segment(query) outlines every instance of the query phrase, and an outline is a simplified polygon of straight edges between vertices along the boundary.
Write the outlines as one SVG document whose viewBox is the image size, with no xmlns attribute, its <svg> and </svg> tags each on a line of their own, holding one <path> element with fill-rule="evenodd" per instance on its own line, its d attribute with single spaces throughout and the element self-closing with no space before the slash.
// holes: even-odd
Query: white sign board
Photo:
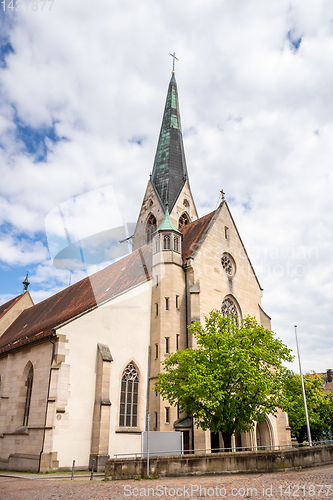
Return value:
<svg viewBox="0 0 333 500">
<path fill-rule="evenodd" d="M 149 431 L 149 456 L 170 455 L 179 455 L 183 454 L 183 432 L 169 432 Z M 142 456 L 147 456 L 147 437 L 148 431 L 142 433 Z"/>
</svg>

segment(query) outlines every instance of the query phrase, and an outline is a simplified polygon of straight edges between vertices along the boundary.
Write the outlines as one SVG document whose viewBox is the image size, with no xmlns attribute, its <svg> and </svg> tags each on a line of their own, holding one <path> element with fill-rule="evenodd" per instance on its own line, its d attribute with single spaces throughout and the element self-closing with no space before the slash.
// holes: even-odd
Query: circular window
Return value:
<svg viewBox="0 0 333 500">
<path fill-rule="evenodd" d="M 225 253 L 224 253 L 221 259 L 221 263 L 223 268 L 227 275 L 231 277 L 232 276 L 235 274 L 235 270 L 236 270 L 234 261 L 232 257 L 229 254 Z"/>
</svg>

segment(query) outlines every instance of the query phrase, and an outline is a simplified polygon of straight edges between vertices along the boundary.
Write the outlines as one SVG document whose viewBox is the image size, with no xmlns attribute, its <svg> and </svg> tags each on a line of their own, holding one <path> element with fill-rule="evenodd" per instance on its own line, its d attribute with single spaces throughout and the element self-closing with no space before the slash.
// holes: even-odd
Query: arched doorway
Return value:
<svg viewBox="0 0 333 500">
<path fill-rule="evenodd" d="M 256 428 L 256 443 L 257 447 L 270 446 L 272 446 L 272 434 L 269 423 L 268 422 L 266 417 L 266 420 L 262 423 L 257 423 Z"/>
<path fill-rule="evenodd" d="M 211 452 L 214 453 L 221 451 L 220 448 L 220 438 L 219 433 L 212 432 L 210 433 L 211 443 Z"/>
</svg>

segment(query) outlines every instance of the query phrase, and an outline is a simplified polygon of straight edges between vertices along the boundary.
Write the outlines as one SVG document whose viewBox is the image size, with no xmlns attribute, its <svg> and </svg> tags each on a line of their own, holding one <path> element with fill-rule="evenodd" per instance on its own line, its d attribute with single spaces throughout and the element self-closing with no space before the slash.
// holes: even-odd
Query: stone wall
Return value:
<svg viewBox="0 0 333 500">
<path fill-rule="evenodd" d="M 52 345 L 47 339 L 32 346 L 26 346 L 1 356 L 0 363 L 1 388 L 0 393 L 0 468 L 14 470 L 30 470 L 34 472 L 38 470 L 40 455 L 43 449 L 43 443 L 45 428 L 45 419 L 48 396 L 48 390 L 52 352 Z M 33 369 L 33 380 L 28 425 L 23 426 L 27 391 L 26 380 L 31 366 Z"/>
<path fill-rule="evenodd" d="M 222 474 L 238 472 L 244 472 L 248 473 L 284 471 L 290 469 L 297 469 L 333 463 L 333 445 L 323 445 L 319 446 L 307 447 L 271 451 L 219 453 L 206 455 L 191 455 L 160 457 L 150 457 L 150 474 L 162 477 Z M 106 463 L 105 475 L 111 479 L 131 479 L 145 476 L 147 472 L 147 461 L 143 458 L 125 458 L 121 459 L 111 459 Z"/>
</svg>

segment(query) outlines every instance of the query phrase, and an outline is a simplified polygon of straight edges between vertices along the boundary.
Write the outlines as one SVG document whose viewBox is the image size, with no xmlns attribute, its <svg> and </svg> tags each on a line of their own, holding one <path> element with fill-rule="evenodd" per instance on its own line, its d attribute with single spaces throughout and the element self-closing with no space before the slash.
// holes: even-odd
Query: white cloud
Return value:
<svg viewBox="0 0 333 500">
<path fill-rule="evenodd" d="M 273 327 L 285 341 L 293 343 L 293 324 L 304 325 L 304 369 L 328 369 L 333 352 L 328 347 L 333 280 L 332 167 L 333 106 L 331 96 L 333 81 L 333 6 L 329 0 L 255 1 L 222 2 L 218 0 L 152 1 L 99 2 L 98 7 L 84 0 L 55 1 L 51 12 L 25 13 L 0 19 L 2 38 L 8 36 L 15 53 L 8 54 L 5 68 L 0 70 L 0 220 L 4 236 L 0 244 L 0 259 L 7 264 L 42 263 L 31 275 L 31 288 L 39 299 L 68 284 L 69 274 L 55 269 L 47 259 L 46 248 L 33 239 L 44 229 L 47 213 L 76 196 L 112 185 L 123 222 L 135 222 L 154 157 L 172 60 L 168 53 L 175 51 L 179 59 L 176 68 L 186 155 L 192 189 L 201 216 L 216 207 L 220 188 L 224 191 L 261 283 L 265 289 L 263 303 L 273 320 Z M 18 123 L 33 130 L 53 127 L 60 141 L 45 140 L 47 155 L 43 161 L 36 160 L 16 134 Z M 143 138 L 141 145 L 129 142 L 135 138 Z M 307 249 L 303 258 L 297 251 L 303 248 Z M 18 240 L 23 233 L 27 235 L 25 241 Z M 301 39 L 298 48 L 291 44 Z M 8 290 L 0 289 L 1 297 Z"/>
<path fill-rule="evenodd" d="M 47 250 L 40 241 L 32 242 L 24 238 L 20 239 L 10 236 L 1 237 L 0 244 L 0 262 L 14 266 L 18 265 L 37 264 L 49 256 Z"/>
</svg>

